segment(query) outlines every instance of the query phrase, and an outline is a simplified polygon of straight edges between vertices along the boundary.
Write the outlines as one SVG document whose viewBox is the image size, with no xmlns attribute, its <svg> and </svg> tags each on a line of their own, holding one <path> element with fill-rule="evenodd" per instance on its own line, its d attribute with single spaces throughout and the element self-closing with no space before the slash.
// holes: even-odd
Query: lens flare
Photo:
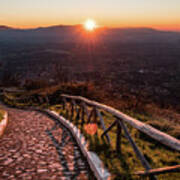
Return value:
<svg viewBox="0 0 180 180">
<path fill-rule="evenodd" d="M 95 21 L 91 19 L 90 19 L 86 20 L 86 22 L 84 24 L 84 28 L 88 31 L 93 31 L 97 26 Z"/>
</svg>

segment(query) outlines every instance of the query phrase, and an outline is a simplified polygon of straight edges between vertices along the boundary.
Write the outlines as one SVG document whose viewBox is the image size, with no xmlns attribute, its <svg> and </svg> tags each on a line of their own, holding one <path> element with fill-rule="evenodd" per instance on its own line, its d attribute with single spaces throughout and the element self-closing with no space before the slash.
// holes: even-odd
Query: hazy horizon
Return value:
<svg viewBox="0 0 180 180">
<path fill-rule="evenodd" d="M 45 27 L 59 24 L 66 25 L 71 25 L 82 24 L 86 19 L 91 18 L 95 20 L 99 26 L 103 26 L 113 28 L 127 28 L 125 27 L 134 28 L 142 27 L 153 28 L 163 30 L 180 31 L 180 1 L 176 0 L 171 1 L 167 0 L 162 1 L 158 0 L 147 1 L 141 0 L 130 1 L 130 0 L 125 1 L 113 0 L 111 2 L 106 0 L 97 2 L 91 1 L 74 0 L 66 1 L 59 1 L 55 0 L 51 1 L 47 0 L 32 1 L 20 0 L 1 0 L 0 5 L 0 24 L 7 26 L 18 28 L 28 28 Z"/>
<path fill-rule="evenodd" d="M 23 30 L 32 30 L 30 29 L 34 30 L 32 29 L 45 28 L 55 27 L 62 26 L 83 26 L 83 24 L 60 24 L 44 25 L 39 26 L 25 27 L 21 26 L 21 27 L 12 26 L 10 25 L 0 24 L 0 28 L 2 26 L 9 28 Z M 126 29 L 151 29 L 159 31 L 180 32 L 180 28 L 179 30 L 175 29 L 163 29 L 154 27 L 142 26 L 133 27 L 133 26 L 116 27 L 115 27 L 101 26 L 97 28 L 115 29 L 119 29 L 119 30 L 123 29 L 121 30 Z"/>
</svg>

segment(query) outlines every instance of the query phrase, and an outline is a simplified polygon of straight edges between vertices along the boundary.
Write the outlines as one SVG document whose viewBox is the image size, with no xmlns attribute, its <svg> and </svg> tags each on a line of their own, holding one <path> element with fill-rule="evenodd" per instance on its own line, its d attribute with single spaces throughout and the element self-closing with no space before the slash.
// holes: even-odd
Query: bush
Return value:
<svg viewBox="0 0 180 180">
<path fill-rule="evenodd" d="M 45 80 L 26 80 L 25 85 L 24 83 L 24 88 L 28 90 L 33 90 L 43 88 L 48 87 L 49 83 Z"/>
<path fill-rule="evenodd" d="M 19 86 L 20 84 L 20 80 L 19 82 L 18 75 L 16 74 L 12 75 L 11 73 L 4 73 L 4 75 L 2 77 L 2 86 L 5 87 Z"/>
<path fill-rule="evenodd" d="M 51 92 L 51 94 L 47 94 L 51 102 L 51 104 L 55 104 L 59 102 L 60 102 L 60 95 L 63 94 L 67 94 L 71 95 L 82 96 L 88 98 L 98 100 L 96 101 L 101 100 L 103 93 L 99 91 L 96 89 L 94 84 L 90 82 L 86 83 L 82 83 L 84 82 L 80 83 L 67 83 L 60 85 L 59 86 L 56 90 L 55 92 Z"/>
<path fill-rule="evenodd" d="M 170 132 L 170 134 L 174 137 L 178 139 L 180 139 L 180 127 L 179 126 L 177 127 Z"/>
<path fill-rule="evenodd" d="M 167 122 L 163 121 L 165 122 L 159 121 L 151 121 L 147 123 L 149 124 L 155 128 L 166 133 L 170 134 L 171 131 L 174 130 L 173 126 L 171 126 L 171 124 Z"/>
<path fill-rule="evenodd" d="M 1 121 L 2 120 L 4 116 L 4 113 L 1 109 L 0 112 L 0 123 Z"/>
</svg>

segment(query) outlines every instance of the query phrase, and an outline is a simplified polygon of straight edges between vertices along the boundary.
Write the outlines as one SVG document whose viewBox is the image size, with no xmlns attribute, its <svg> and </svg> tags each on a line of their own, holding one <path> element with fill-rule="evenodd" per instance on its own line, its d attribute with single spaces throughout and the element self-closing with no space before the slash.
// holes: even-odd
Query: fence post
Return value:
<svg viewBox="0 0 180 180">
<path fill-rule="evenodd" d="M 96 114 L 97 110 L 96 105 L 93 109 L 93 123 L 96 123 L 97 125 L 97 112 Z"/>
<path fill-rule="evenodd" d="M 105 134 L 109 131 L 116 125 L 117 121 L 115 120 L 103 133 L 101 136 L 102 139 L 104 135 L 107 135 Z"/>
<path fill-rule="evenodd" d="M 65 98 L 64 97 L 62 98 L 63 102 L 63 110 L 65 110 L 66 102 Z"/>
<path fill-rule="evenodd" d="M 69 110 L 66 98 L 63 99 L 65 105 L 64 105 L 66 112 L 66 116 L 68 119 L 69 115 Z"/>
<path fill-rule="evenodd" d="M 120 124 L 119 121 L 118 123 L 119 119 L 117 119 L 117 129 L 116 142 L 116 149 L 117 153 L 121 153 L 121 139 L 122 129 Z"/>
<path fill-rule="evenodd" d="M 81 125 L 83 126 L 85 122 L 85 108 L 83 104 L 81 103 L 82 114 L 81 117 Z"/>
<path fill-rule="evenodd" d="M 104 131 L 106 130 L 106 129 L 103 117 L 102 116 L 100 111 L 98 111 L 100 110 L 96 108 L 96 112 L 98 117 L 99 117 L 101 126 Z M 108 134 L 109 133 L 105 134 L 105 135 L 107 139 L 108 143 L 110 143 L 110 138 Z"/>
<path fill-rule="evenodd" d="M 74 111 L 74 105 L 72 101 L 71 102 L 71 118 L 73 121 Z"/>
<path fill-rule="evenodd" d="M 125 134 L 126 139 L 127 138 L 131 145 L 136 155 L 139 159 L 141 162 L 141 163 L 143 166 L 147 171 L 151 169 L 151 168 L 148 162 L 145 158 L 144 156 L 139 149 L 129 133 L 127 128 L 123 121 L 119 121 L 117 122 L 121 124 L 120 125 L 122 128 Z M 155 176 L 151 175 L 150 176 L 150 180 L 157 180 L 157 178 Z"/>
<path fill-rule="evenodd" d="M 80 117 L 80 109 L 81 108 L 77 107 L 77 113 L 75 118 L 77 121 L 77 123 Z"/>
<path fill-rule="evenodd" d="M 89 114 L 88 118 L 87 123 L 90 123 L 91 122 L 91 118 L 92 118 L 95 112 L 94 111 L 94 106 L 93 108 Z"/>
</svg>

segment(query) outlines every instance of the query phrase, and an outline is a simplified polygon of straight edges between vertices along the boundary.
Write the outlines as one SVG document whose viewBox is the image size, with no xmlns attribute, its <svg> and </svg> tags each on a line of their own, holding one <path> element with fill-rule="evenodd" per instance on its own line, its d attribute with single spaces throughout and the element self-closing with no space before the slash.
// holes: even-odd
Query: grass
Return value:
<svg viewBox="0 0 180 180">
<path fill-rule="evenodd" d="M 100 138 L 103 131 L 99 126 L 97 133 L 94 135 L 90 135 L 85 132 L 84 127 L 81 127 L 80 122 L 78 125 L 78 121 L 74 116 L 71 121 L 79 128 L 86 138 L 89 144 L 89 150 L 96 152 L 106 167 L 111 173 L 113 175 L 113 179 L 140 179 L 132 173 L 140 170 L 144 170 L 139 160 L 135 155 L 131 146 L 123 134 L 122 139 L 122 153 L 118 155 L 115 150 L 116 140 L 116 126 L 109 133 L 111 141 L 111 145 L 108 144 L 105 139 Z M 135 129 L 127 125 L 129 131 L 132 137 L 135 141 L 137 145 L 148 161 L 152 168 L 158 168 L 175 165 L 180 164 L 180 153 L 172 150 L 161 144 Z M 171 173 L 163 175 L 158 175 L 158 179 L 175 180 L 180 178 L 180 174 L 175 173 Z M 112 115 L 104 112 L 102 112 L 106 127 L 107 127 L 115 120 Z M 54 110 L 62 115 L 68 119 L 70 119 L 65 111 L 64 112 L 59 104 L 58 106 L 52 106 L 50 110 Z M 145 122 L 150 120 L 144 115 L 137 114 L 138 118 Z"/>
<path fill-rule="evenodd" d="M 129 143 L 123 135 L 122 138 L 122 154 L 117 154 L 115 150 L 116 138 L 116 127 L 113 128 L 109 134 L 111 139 L 112 145 L 109 145 L 105 140 L 101 139 L 102 130 L 99 126 L 97 133 L 93 136 L 86 133 L 83 126 L 82 128 L 78 122 L 78 119 L 74 116 L 71 121 L 79 128 L 86 138 L 89 143 L 89 149 L 97 153 L 100 158 L 103 162 L 106 167 L 113 175 L 114 179 L 139 179 L 139 177 L 132 175 L 135 171 L 144 170 L 140 162 L 135 155 Z M 59 90 L 59 87 L 54 87 L 46 90 L 42 89 L 38 90 L 34 90 L 22 93 L 10 93 L 3 97 L 3 101 L 8 104 L 15 107 L 36 106 L 44 108 L 49 108 L 56 111 L 68 119 L 69 119 L 66 112 L 62 110 L 62 106 L 57 104 L 61 104 L 60 95 L 62 93 L 74 94 L 78 94 L 81 89 L 81 95 L 87 97 L 91 97 L 91 92 L 88 92 L 83 84 L 77 87 L 70 84 L 66 86 L 62 86 Z M 159 143 L 142 133 L 131 127 L 127 125 L 129 131 L 139 148 L 146 158 L 150 164 L 152 168 L 157 168 L 175 165 L 180 164 L 180 153 L 174 151 Z M 123 111 L 129 115 L 141 121 L 149 124 L 156 128 L 173 136 L 180 139 L 180 127 L 174 123 L 170 121 L 166 121 L 160 117 L 158 118 L 153 116 L 153 113 L 139 113 L 134 111 L 128 110 Z M 180 179 L 180 174 L 174 173 L 163 175 L 159 175 L 158 178 L 159 179 L 173 180 Z M 107 127 L 114 121 L 114 117 L 110 114 L 102 112 L 106 127 Z M 42 96 L 47 95 L 49 99 L 49 103 L 42 103 L 38 100 L 37 96 Z M 27 97 L 27 99 L 19 100 L 15 99 L 18 97 Z"/>
<path fill-rule="evenodd" d="M 0 109 L 0 122 L 3 120 L 4 116 L 4 111 Z"/>
</svg>

